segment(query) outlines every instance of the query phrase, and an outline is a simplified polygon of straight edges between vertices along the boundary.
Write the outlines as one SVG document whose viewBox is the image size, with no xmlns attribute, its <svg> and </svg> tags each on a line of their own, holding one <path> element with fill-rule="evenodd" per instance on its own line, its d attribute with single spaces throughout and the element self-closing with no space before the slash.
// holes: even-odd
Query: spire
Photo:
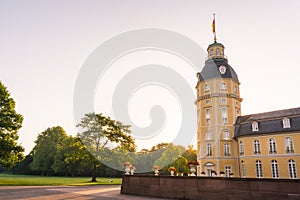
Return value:
<svg viewBox="0 0 300 200">
<path fill-rule="evenodd" d="M 213 15 L 212 29 L 212 31 L 214 35 L 214 41 L 216 44 L 217 40 L 216 35 L 215 22 L 215 12 Z"/>
</svg>

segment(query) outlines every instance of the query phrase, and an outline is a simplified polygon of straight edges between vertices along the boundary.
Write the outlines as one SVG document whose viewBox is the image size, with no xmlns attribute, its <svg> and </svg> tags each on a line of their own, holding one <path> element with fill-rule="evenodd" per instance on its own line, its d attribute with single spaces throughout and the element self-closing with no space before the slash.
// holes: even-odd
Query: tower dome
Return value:
<svg viewBox="0 0 300 200">
<path fill-rule="evenodd" d="M 207 49 L 208 55 L 204 67 L 198 76 L 199 77 L 199 81 L 210 80 L 208 79 L 219 78 L 231 78 L 239 82 L 238 77 L 236 73 L 232 67 L 228 64 L 228 60 L 224 53 L 224 49 L 225 49 L 224 45 L 220 43 L 214 42 L 214 43 L 209 45 Z"/>
</svg>

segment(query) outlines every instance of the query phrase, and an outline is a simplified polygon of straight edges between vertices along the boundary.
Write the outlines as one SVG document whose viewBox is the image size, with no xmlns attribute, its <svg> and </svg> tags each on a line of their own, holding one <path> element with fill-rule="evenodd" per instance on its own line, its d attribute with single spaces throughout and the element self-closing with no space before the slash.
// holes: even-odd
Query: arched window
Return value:
<svg viewBox="0 0 300 200">
<path fill-rule="evenodd" d="M 206 84 L 204 90 L 205 91 L 209 91 L 210 89 L 210 85 L 208 84 Z"/>
<path fill-rule="evenodd" d="M 220 54 L 220 49 L 218 47 L 216 50 L 216 55 L 219 56 L 220 56 L 221 52 Z"/>
<path fill-rule="evenodd" d="M 254 154 L 260 154 L 260 144 L 259 140 L 254 140 Z"/>
<path fill-rule="evenodd" d="M 207 145 L 207 156 L 212 156 L 212 146 L 209 142 Z"/>
<path fill-rule="evenodd" d="M 222 118 L 222 122 L 224 123 L 228 123 L 228 117 L 227 108 L 225 107 L 223 108 L 221 108 Z"/>
<path fill-rule="evenodd" d="M 230 132 L 228 130 L 224 130 L 223 133 L 223 140 L 230 140 Z"/>
<path fill-rule="evenodd" d="M 226 156 L 230 156 L 230 144 L 229 143 L 225 143 L 224 146 L 224 155 Z"/>
<path fill-rule="evenodd" d="M 208 107 L 206 110 L 205 108 L 205 112 L 206 122 L 208 124 L 210 124 L 210 115 L 211 111 Z"/>
<path fill-rule="evenodd" d="M 262 164 L 260 160 L 257 160 L 256 163 L 256 174 L 257 178 L 262 178 L 263 177 L 262 170 Z"/>
<path fill-rule="evenodd" d="M 269 139 L 269 153 L 271 154 L 275 154 L 277 152 L 276 149 L 276 142 L 274 138 L 270 138 L 272 139 Z"/>
<path fill-rule="evenodd" d="M 238 88 L 235 84 L 234 86 L 234 92 L 237 93 L 238 92 Z"/>
<path fill-rule="evenodd" d="M 227 86 L 226 83 L 222 82 L 220 85 L 220 89 L 223 90 L 227 90 Z"/>
<path fill-rule="evenodd" d="M 291 137 L 287 137 L 285 140 L 285 145 L 286 153 L 294 153 L 293 141 Z"/>
<path fill-rule="evenodd" d="M 206 133 L 206 140 L 212 140 L 213 139 L 212 135 L 212 131 L 208 130 Z"/>
<path fill-rule="evenodd" d="M 245 162 L 243 161 L 241 161 L 241 177 L 246 177 L 246 169 Z"/>
<path fill-rule="evenodd" d="M 275 178 L 279 178 L 278 171 L 278 164 L 276 160 L 272 160 L 271 163 L 272 173 L 272 177 Z"/>
<path fill-rule="evenodd" d="M 296 175 L 296 166 L 295 161 L 291 159 L 291 160 L 288 161 L 288 165 L 289 169 L 290 178 L 297 178 Z"/>
<path fill-rule="evenodd" d="M 239 142 L 240 148 L 240 155 L 244 155 L 244 146 L 243 141 L 241 141 Z"/>
<path fill-rule="evenodd" d="M 214 54 L 214 49 L 210 49 L 210 56 L 213 56 Z"/>
</svg>

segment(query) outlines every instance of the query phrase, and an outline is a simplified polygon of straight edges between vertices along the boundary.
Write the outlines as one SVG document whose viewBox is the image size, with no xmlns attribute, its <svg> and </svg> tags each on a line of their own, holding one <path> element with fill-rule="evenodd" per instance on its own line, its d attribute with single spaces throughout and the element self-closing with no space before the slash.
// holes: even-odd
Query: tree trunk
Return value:
<svg viewBox="0 0 300 200">
<path fill-rule="evenodd" d="M 94 162 L 93 167 L 92 178 L 91 182 L 97 182 L 96 178 L 97 174 L 97 169 L 96 162 Z"/>
</svg>

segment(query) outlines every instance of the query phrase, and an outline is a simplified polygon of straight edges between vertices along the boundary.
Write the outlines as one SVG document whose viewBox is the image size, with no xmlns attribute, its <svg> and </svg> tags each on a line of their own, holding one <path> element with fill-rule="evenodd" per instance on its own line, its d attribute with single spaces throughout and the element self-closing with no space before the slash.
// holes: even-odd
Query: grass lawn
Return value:
<svg viewBox="0 0 300 200">
<path fill-rule="evenodd" d="M 97 182 L 90 182 L 91 178 L 92 177 L 54 177 L 40 176 L 22 175 L 18 175 L 0 174 L 0 186 L 36 186 L 51 185 L 72 186 L 77 186 L 98 185 L 114 185 L 121 184 L 122 179 L 120 178 L 103 178 L 99 177 L 97 178 Z"/>
</svg>

